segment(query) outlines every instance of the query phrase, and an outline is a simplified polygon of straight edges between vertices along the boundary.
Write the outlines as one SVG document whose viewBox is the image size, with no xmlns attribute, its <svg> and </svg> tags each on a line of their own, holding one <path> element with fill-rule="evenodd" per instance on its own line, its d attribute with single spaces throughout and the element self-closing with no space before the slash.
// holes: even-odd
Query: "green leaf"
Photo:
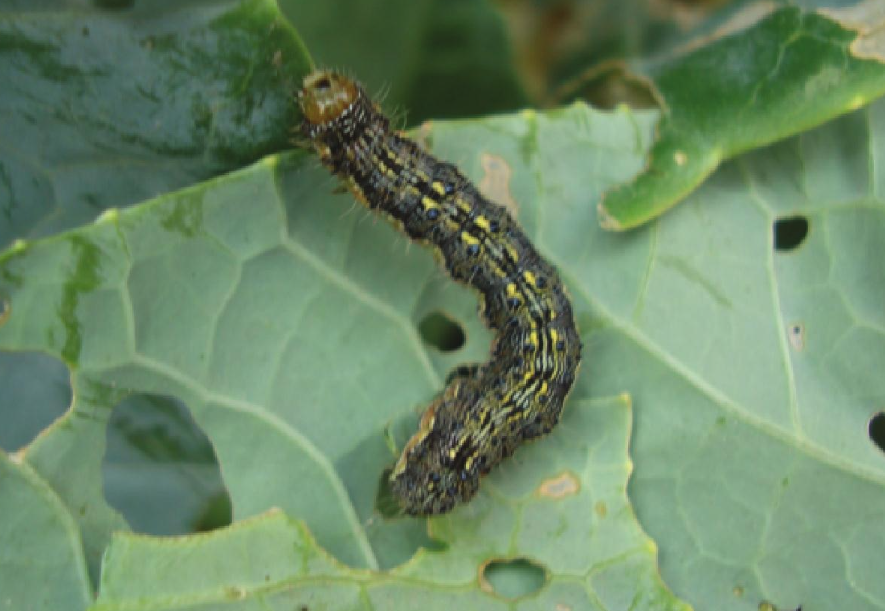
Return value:
<svg viewBox="0 0 885 611">
<path fill-rule="evenodd" d="M 85 609 L 92 599 L 79 530 L 76 523 L 62 503 L 46 483 L 26 465 L 0 451 L 0 515 L 4 516 L 0 524 L 0 606 L 7 609 L 48 610 L 67 609 L 73 611 Z"/>
<path fill-rule="evenodd" d="M 43 10 L 32 13 L 0 13 L 0 113 L 4 117 L 0 161 L 0 245 L 7 245 L 14 239 L 47 235 L 91 220 L 106 207 L 122 207 L 242 166 L 268 153 L 289 147 L 289 129 L 298 115 L 291 97 L 309 68 L 310 58 L 291 26 L 280 15 L 274 0 L 249 0 L 232 8 L 230 1 L 176 3 L 175 18 L 156 18 L 165 13 L 149 3 L 121 14 L 114 11 Z"/>
<path fill-rule="evenodd" d="M 647 169 L 638 178 L 607 193 L 600 209 L 603 228 L 620 230 L 634 227 L 666 211 L 694 190 L 725 160 L 735 155 L 803 131 L 856 108 L 885 93 L 885 55 L 877 32 L 884 22 L 879 0 L 868 0 L 848 11 L 813 12 L 794 7 L 777 9 L 750 26 L 703 45 L 648 70 L 664 108 L 657 141 L 651 151 Z"/>
</svg>

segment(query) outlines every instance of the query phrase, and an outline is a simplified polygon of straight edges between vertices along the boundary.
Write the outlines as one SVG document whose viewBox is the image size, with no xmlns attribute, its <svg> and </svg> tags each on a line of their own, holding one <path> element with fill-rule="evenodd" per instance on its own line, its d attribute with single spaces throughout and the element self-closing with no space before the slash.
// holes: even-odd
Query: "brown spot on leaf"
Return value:
<svg viewBox="0 0 885 611">
<path fill-rule="evenodd" d="M 858 58 L 885 62 L 885 4 L 880 0 L 863 0 L 853 5 L 839 8 L 821 8 L 818 13 L 837 22 L 844 28 L 856 31 L 858 35 L 851 45 L 850 50 L 853 55 Z"/>
<path fill-rule="evenodd" d="M 687 155 L 683 151 L 679 150 L 674 153 L 674 160 L 677 166 L 684 166 L 687 161 Z"/>
<path fill-rule="evenodd" d="M 557 499 L 576 494 L 580 487 L 578 478 L 573 474 L 569 472 L 565 472 L 553 478 L 545 480 L 538 488 L 538 492 L 540 496 Z"/>
<path fill-rule="evenodd" d="M 243 600 L 246 596 L 246 591 L 242 588 L 234 586 L 230 586 L 225 588 L 225 597 L 231 600 Z"/>
<path fill-rule="evenodd" d="M 570 606 L 563 603 L 557 603 L 555 607 L 555 611 L 572 611 L 572 609 Z"/>
<path fill-rule="evenodd" d="M 8 300 L 3 300 L 0 304 L 0 326 L 6 323 L 11 313 L 11 306 Z"/>
<path fill-rule="evenodd" d="M 510 189 L 510 182 L 512 170 L 506 160 L 499 156 L 483 152 L 481 156 L 481 163 L 484 173 L 479 188 L 482 194 L 494 202 L 505 207 L 515 218 L 518 214 L 518 205 L 512 196 Z"/>
<path fill-rule="evenodd" d="M 607 515 L 607 504 L 603 501 L 598 501 L 594 506 L 594 510 L 599 518 L 605 518 Z"/>
</svg>

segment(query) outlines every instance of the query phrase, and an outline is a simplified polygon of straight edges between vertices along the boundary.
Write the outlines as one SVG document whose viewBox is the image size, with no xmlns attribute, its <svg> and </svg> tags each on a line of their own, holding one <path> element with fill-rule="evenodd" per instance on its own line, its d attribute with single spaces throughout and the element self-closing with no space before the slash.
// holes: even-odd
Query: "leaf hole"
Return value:
<svg viewBox="0 0 885 611">
<path fill-rule="evenodd" d="M 33 352 L 18 352 L 10 353 L 0 352 L 0 389 L 3 389 L 0 404 L 0 448 L 10 453 L 18 450 L 30 443 L 38 434 L 68 410 L 72 399 L 69 369 L 60 359 L 43 353 Z"/>
<path fill-rule="evenodd" d="M 451 352 L 459 349 L 465 345 L 466 335 L 462 326 L 451 318 L 440 312 L 432 312 L 423 318 L 418 326 L 419 332 L 423 340 L 443 352 Z"/>
<path fill-rule="evenodd" d="M 873 416 L 870 420 L 868 426 L 869 437 L 879 450 L 885 453 L 885 411 L 880 411 Z"/>
<path fill-rule="evenodd" d="M 520 599 L 536 593 L 545 585 L 548 577 L 545 569 L 534 561 L 524 558 L 519 558 L 510 560 L 494 560 L 484 563 L 480 570 L 480 584 L 484 590 L 510 600 Z"/>
<path fill-rule="evenodd" d="M 774 249 L 780 252 L 786 252 L 794 250 L 800 246 L 807 236 L 809 228 L 808 220 L 802 216 L 793 216 L 775 220 L 773 231 L 774 235 Z"/>
<path fill-rule="evenodd" d="M 788 337 L 790 344 L 795 351 L 802 351 L 805 347 L 805 329 L 803 323 L 793 323 L 788 330 Z"/>
<path fill-rule="evenodd" d="M 122 513 L 134 531 L 156 535 L 171 535 L 213 530 L 230 524 L 232 514 L 230 497 L 224 485 L 216 455 L 209 439 L 193 419 L 186 405 L 174 397 L 151 394 L 133 394 L 114 407 L 107 429 L 107 449 L 102 465 L 104 492 L 108 503 Z"/>
</svg>

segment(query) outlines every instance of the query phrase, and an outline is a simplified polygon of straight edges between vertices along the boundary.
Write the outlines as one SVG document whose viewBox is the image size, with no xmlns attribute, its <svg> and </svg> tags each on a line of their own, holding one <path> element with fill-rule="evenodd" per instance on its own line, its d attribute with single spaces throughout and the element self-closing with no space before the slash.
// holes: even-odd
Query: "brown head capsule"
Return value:
<svg viewBox="0 0 885 611">
<path fill-rule="evenodd" d="M 304 78 L 303 87 L 299 95 L 299 103 L 305 119 L 315 125 L 321 125 L 329 122 L 337 118 L 349 107 L 355 102 L 359 95 L 359 88 L 354 82 L 340 75 L 325 71 L 317 71 Z"/>
</svg>

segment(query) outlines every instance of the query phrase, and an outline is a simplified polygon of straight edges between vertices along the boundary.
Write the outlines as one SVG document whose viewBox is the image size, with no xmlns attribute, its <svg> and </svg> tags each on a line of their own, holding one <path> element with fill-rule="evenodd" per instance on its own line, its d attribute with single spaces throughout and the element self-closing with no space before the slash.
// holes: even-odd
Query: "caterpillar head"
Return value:
<svg viewBox="0 0 885 611">
<path fill-rule="evenodd" d="M 478 489 L 480 476 L 480 461 L 476 460 L 477 452 L 462 417 L 456 416 L 475 398 L 474 394 L 465 392 L 459 382 L 454 382 L 424 413 L 418 431 L 405 447 L 390 477 L 391 489 L 406 513 L 412 515 L 429 515 L 446 513 L 456 505 L 472 498 Z"/>
<path fill-rule="evenodd" d="M 354 145 L 366 130 L 373 129 L 380 133 L 387 132 L 389 122 L 372 102 L 358 83 L 340 74 L 327 71 L 317 71 L 305 77 L 303 87 L 298 96 L 303 116 L 301 131 L 313 144 L 324 163 L 331 166 L 336 172 L 340 170 L 342 161 L 346 156 L 343 150 Z"/>
<path fill-rule="evenodd" d="M 320 70 L 307 75 L 304 79 L 302 88 L 299 94 L 299 104 L 306 121 L 314 125 L 324 125 L 341 117 L 359 98 L 361 94 L 361 89 L 357 83 L 350 79 L 334 72 Z"/>
</svg>

